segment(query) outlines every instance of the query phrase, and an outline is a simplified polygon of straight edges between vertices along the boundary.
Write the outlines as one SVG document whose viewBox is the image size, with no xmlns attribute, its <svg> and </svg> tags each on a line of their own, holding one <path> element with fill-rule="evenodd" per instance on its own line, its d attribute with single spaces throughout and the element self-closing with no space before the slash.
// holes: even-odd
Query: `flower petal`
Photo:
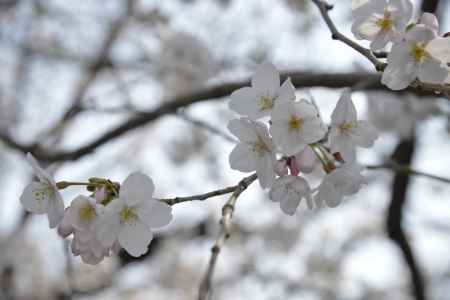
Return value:
<svg viewBox="0 0 450 300">
<path fill-rule="evenodd" d="M 267 96 L 275 96 L 276 93 L 280 86 L 280 80 L 278 71 L 274 65 L 266 62 L 259 66 L 256 70 L 252 78 L 251 82 L 253 87 L 260 91 L 265 91 L 268 93 Z"/>
<path fill-rule="evenodd" d="M 434 58 L 427 58 L 421 65 L 418 71 L 418 76 L 419 80 L 426 83 L 437 84 L 443 84 L 449 74 L 449 68 L 445 66 L 438 60 Z"/>
<path fill-rule="evenodd" d="M 129 175 L 125 180 L 121 186 L 120 191 L 120 196 L 129 206 L 133 206 L 143 201 L 151 199 L 154 191 L 154 186 L 153 182 L 150 177 L 140 172 L 136 172 Z"/>
<path fill-rule="evenodd" d="M 136 208 L 136 212 L 142 222 L 148 226 L 152 228 L 156 228 L 165 226 L 165 225 L 169 224 L 172 219 L 172 208 L 167 204 L 163 202 L 152 199 L 153 200 L 148 200 L 144 202 L 139 203 Z"/>
<path fill-rule="evenodd" d="M 58 226 L 59 222 L 60 223 L 64 216 L 64 203 L 62 197 L 59 192 L 55 191 L 51 196 L 49 199 L 48 204 L 47 212 L 49 223 L 50 228 L 54 228 Z"/>
<path fill-rule="evenodd" d="M 21 203 L 27 211 L 37 214 L 43 214 L 47 212 L 49 199 L 50 196 L 48 192 L 48 185 L 44 183 L 38 182 L 33 182 L 27 185 L 22 194 L 20 198 Z"/>
<path fill-rule="evenodd" d="M 148 251 L 148 247 L 153 237 L 151 230 L 142 222 L 136 219 L 136 222 L 122 226 L 118 238 L 120 244 L 131 256 L 138 257 L 144 254 Z"/>
<path fill-rule="evenodd" d="M 231 100 L 229 102 L 229 108 L 239 114 L 245 116 L 252 118 L 258 118 L 265 115 L 267 113 L 262 112 L 258 104 L 258 95 L 254 88 L 248 87 L 244 87 L 233 92 L 230 96 Z"/>
<path fill-rule="evenodd" d="M 236 145 L 230 154 L 229 158 L 229 162 L 231 169 L 238 170 L 242 172 L 250 172 L 256 170 L 256 157 L 253 151 L 251 151 L 250 146 L 246 144 L 241 143 Z"/>
<path fill-rule="evenodd" d="M 341 96 L 333 112 L 331 117 L 333 126 L 334 125 L 339 125 L 343 124 L 347 122 L 353 122 L 357 120 L 357 114 L 356 109 L 351 99 L 351 97 L 350 92 L 346 91 L 341 95 Z"/>
<path fill-rule="evenodd" d="M 241 141 L 244 142 L 252 142 L 257 141 L 258 137 L 257 132 L 256 134 L 255 130 L 251 125 L 250 120 L 243 118 L 239 119 L 235 119 L 231 120 L 228 124 L 228 130 Z"/>
</svg>

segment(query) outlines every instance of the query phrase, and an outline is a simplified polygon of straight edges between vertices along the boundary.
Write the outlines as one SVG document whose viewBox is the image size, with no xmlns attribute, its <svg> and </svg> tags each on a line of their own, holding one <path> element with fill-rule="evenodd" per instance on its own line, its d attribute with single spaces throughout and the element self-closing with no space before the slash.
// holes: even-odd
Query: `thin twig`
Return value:
<svg viewBox="0 0 450 300">
<path fill-rule="evenodd" d="M 212 278 L 215 268 L 218 257 L 222 247 L 226 241 L 230 237 L 231 227 L 231 220 L 233 215 L 235 204 L 237 200 L 240 195 L 252 182 L 256 180 L 257 176 L 258 175 L 254 174 L 250 176 L 243 179 L 239 183 L 235 188 L 233 193 L 222 209 L 222 218 L 220 222 L 221 228 L 218 236 L 211 250 L 211 256 L 209 262 L 208 267 L 200 284 L 199 291 L 198 300 L 205 300 L 211 291 L 211 286 Z"/>
<path fill-rule="evenodd" d="M 360 45 L 339 32 L 335 25 L 329 16 L 328 11 L 332 9 L 332 6 L 328 4 L 324 1 L 318 0 L 311 0 L 319 9 L 322 16 L 332 35 L 332 39 L 338 40 L 346 44 L 364 56 L 371 61 L 377 71 L 383 71 L 387 64 L 378 60 L 372 53 L 369 49 L 365 48 Z"/>
<path fill-rule="evenodd" d="M 190 123 L 196 127 L 202 129 L 222 138 L 227 141 L 231 143 L 237 143 L 237 140 L 221 130 L 208 123 L 198 119 L 196 119 L 188 115 L 183 111 L 182 111 L 178 113 L 178 116 L 183 120 Z"/>
<path fill-rule="evenodd" d="M 425 177 L 431 179 L 445 183 L 450 184 L 450 178 L 441 177 L 439 176 L 411 169 L 409 166 L 400 165 L 392 162 L 393 163 L 387 163 L 379 165 L 366 165 L 366 168 L 369 169 L 373 170 L 386 169 L 394 171 L 396 174 L 401 175 L 409 176 L 410 175 Z"/>
</svg>

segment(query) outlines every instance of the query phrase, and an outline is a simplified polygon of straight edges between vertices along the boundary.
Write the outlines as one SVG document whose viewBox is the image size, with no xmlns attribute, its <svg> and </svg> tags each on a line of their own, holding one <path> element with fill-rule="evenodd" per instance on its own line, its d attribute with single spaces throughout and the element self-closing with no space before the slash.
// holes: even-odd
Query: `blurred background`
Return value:
<svg viewBox="0 0 450 300">
<path fill-rule="evenodd" d="M 226 197 L 213 198 L 203 202 L 189 202 L 173 206 L 174 222 L 157 233 L 146 256 L 136 259 L 122 253 L 95 266 L 86 265 L 68 252 L 68 244 L 49 228 L 46 217 L 25 214 L 18 198 L 33 175 L 23 156 L 30 150 L 44 166 L 51 168 L 57 180 L 82 181 L 94 176 L 121 182 L 130 172 L 140 170 L 153 178 L 158 198 L 194 195 L 236 184 L 245 174 L 230 170 L 227 159 L 234 143 L 226 129 L 227 121 L 236 116 L 227 108 L 228 94 L 245 83 L 257 65 L 265 61 L 273 62 L 282 72 L 290 72 L 299 97 L 308 91 L 313 94 L 326 122 L 344 87 L 356 87 L 353 97 L 361 118 L 369 119 L 382 131 L 375 148 L 359 152 L 360 162 L 376 168 L 365 171 L 370 184 L 337 208 L 309 211 L 302 205 L 294 216 L 288 217 L 255 183 L 239 198 L 234 217 L 232 235 L 221 252 L 214 278 L 212 299 L 349 299 L 450 299 L 450 184 L 423 176 L 407 176 L 379 167 L 392 160 L 417 170 L 448 178 L 450 173 L 449 100 L 438 96 L 420 95 L 416 91 L 393 93 L 381 86 L 371 64 L 351 49 L 337 41 L 333 41 L 316 8 L 309 0 L 130 0 L 89 1 L 37 0 L 0 0 L 0 300 L 69 299 L 196 299 L 199 283 L 207 266 L 211 248 L 219 228 L 218 223 Z M 450 0 L 416 0 L 416 17 L 423 11 L 435 11 L 440 21 L 442 34 L 450 30 Z M 351 0 L 334 1 L 335 7 L 330 13 L 341 31 L 351 37 Z M 71 188 L 63 191 L 66 204 L 83 189 Z M 321 175 L 318 167 L 312 177 Z"/>
</svg>

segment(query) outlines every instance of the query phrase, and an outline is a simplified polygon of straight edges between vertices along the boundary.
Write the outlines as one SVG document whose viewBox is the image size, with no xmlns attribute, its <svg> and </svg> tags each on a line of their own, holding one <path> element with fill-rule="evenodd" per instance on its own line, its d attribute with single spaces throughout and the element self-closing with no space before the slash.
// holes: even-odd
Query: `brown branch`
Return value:
<svg viewBox="0 0 450 300">
<path fill-rule="evenodd" d="M 376 56 L 372 53 L 370 49 L 365 48 L 360 45 L 339 32 L 335 25 L 331 19 L 328 12 L 334 7 L 321 0 L 311 0 L 319 9 L 322 16 L 332 35 L 332 39 L 341 41 L 346 44 L 350 47 L 364 56 L 372 63 L 377 71 L 383 71 L 387 65 L 387 64 L 378 60 Z M 420 92 L 434 93 L 441 94 L 450 99 L 450 85 L 445 83 L 441 84 L 433 84 L 421 82 L 418 80 L 416 80 L 410 84 L 410 87 L 416 89 Z M 433 6 L 434 7 L 438 6 L 437 5 Z"/>
<path fill-rule="evenodd" d="M 185 108 L 197 103 L 209 101 L 215 101 L 228 96 L 235 90 L 250 84 L 250 80 L 246 79 L 239 81 L 219 84 L 191 93 L 179 96 L 161 104 L 160 106 L 149 112 L 138 112 L 118 126 L 104 133 L 93 141 L 74 150 L 49 152 L 48 149 L 43 149 L 37 143 L 29 145 L 24 145 L 17 142 L 12 137 L 0 132 L 0 140 L 3 140 L 7 145 L 24 153 L 31 152 L 38 160 L 50 162 L 76 160 L 95 151 L 99 147 L 122 136 L 131 131 L 146 125 L 166 115 L 175 113 L 181 108 Z M 358 86 L 357 83 L 363 82 L 364 84 L 359 86 L 360 89 L 369 90 L 383 90 L 398 94 L 403 92 L 394 92 L 389 90 L 380 83 L 380 76 L 376 74 L 364 72 L 346 73 L 322 73 L 298 72 L 284 72 L 281 76 L 282 81 L 289 77 L 296 88 L 320 87 L 335 88 L 342 88 L 352 86 Z"/>
<path fill-rule="evenodd" d="M 200 284 L 199 289 L 198 300 L 205 300 L 211 292 L 212 279 L 219 254 L 222 248 L 226 241 L 230 237 L 231 229 L 231 221 L 233 214 L 236 202 L 241 193 L 246 190 L 249 185 L 257 179 L 257 175 L 255 174 L 250 176 L 243 179 L 239 183 L 235 188 L 233 193 L 222 209 L 222 218 L 220 222 L 221 228 L 218 236 L 211 250 L 211 255 L 207 269 L 202 280 Z"/>
<path fill-rule="evenodd" d="M 363 47 L 346 36 L 339 31 L 331 19 L 328 12 L 332 9 L 332 6 L 323 1 L 319 0 L 310 0 L 318 7 L 321 14 L 332 35 L 332 39 L 341 41 L 361 54 L 367 58 L 374 66 L 377 71 L 381 71 L 385 69 L 386 64 L 378 60 L 372 53 L 369 49 Z"/>
<path fill-rule="evenodd" d="M 438 181 L 445 183 L 450 184 L 450 178 L 443 177 L 412 169 L 408 166 L 396 164 L 395 162 L 390 162 L 392 163 L 387 163 L 379 165 L 368 165 L 364 166 L 368 169 L 373 170 L 385 169 L 394 171 L 397 177 L 398 176 L 409 176 L 411 175 L 423 177 Z"/>
<path fill-rule="evenodd" d="M 409 243 L 403 228 L 402 225 L 404 208 L 407 204 L 407 192 L 410 181 L 409 182 L 410 177 L 407 174 L 397 173 L 393 180 L 392 189 L 392 194 L 391 199 L 387 213 L 386 228 L 388 235 L 392 240 L 401 249 L 406 264 L 409 269 L 411 278 L 411 290 L 416 300 L 426 300 L 426 292 L 424 276 L 416 262 L 414 253 Z M 413 159 L 415 148 L 415 136 L 410 140 L 404 140 L 398 144 L 392 156 L 392 159 L 399 164 L 410 165 Z"/>
<path fill-rule="evenodd" d="M 38 160 L 52 162 L 59 161 L 76 160 L 95 151 L 99 147 L 135 129 L 148 124 L 159 118 L 169 114 L 176 113 L 178 109 L 187 107 L 193 104 L 208 101 L 218 100 L 218 99 L 229 96 L 234 90 L 250 84 L 249 78 L 240 81 L 225 83 L 209 87 L 199 91 L 176 97 L 170 101 L 165 102 L 152 111 L 137 113 L 133 116 L 116 127 L 108 131 L 93 141 L 74 150 L 49 152 L 47 149 L 42 149 L 37 143 L 29 145 L 24 145 L 19 143 L 5 133 L 0 133 L 0 139 L 4 141 L 7 145 L 24 153 L 31 152 Z M 296 72 L 287 72 L 282 75 L 282 81 L 289 76 L 296 88 L 314 87 L 319 86 L 333 88 L 341 88 L 350 86 L 354 86 L 357 82 L 363 81 L 369 83 L 364 85 L 364 90 L 388 90 L 381 85 L 377 74 L 363 72 L 349 73 L 324 73 Z"/>
</svg>

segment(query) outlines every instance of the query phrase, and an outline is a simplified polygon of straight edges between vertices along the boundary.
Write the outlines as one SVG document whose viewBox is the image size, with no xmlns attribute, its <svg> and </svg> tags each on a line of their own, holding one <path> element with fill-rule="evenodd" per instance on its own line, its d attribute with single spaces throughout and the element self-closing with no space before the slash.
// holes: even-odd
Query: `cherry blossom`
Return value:
<svg viewBox="0 0 450 300">
<path fill-rule="evenodd" d="M 352 27 L 352 31 L 357 39 L 371 40 L 370 46 L 373 51 L 383 50 L 390 41 L 399 41 L 403 34 L 405 28 L 412 16 L 413 12 L 413 3 L 409 0 L 371 0 L 361 4 L 354 5 L 353 14 L 355 21 Z"/>
<path fill-rule="evenodd" d="M 280 86 L 280 76 L 275 66 L 269 63 L 264 63 L 257 68 L 252 78 L 251 83 L 252 87 L 245 87 L 234 91 L 231 95 L 231 100 L 229 103 L 230 110 L 231 109 L 239 114 L 255 120 L 270 115 L 275 103 L 279 101 L 287 101 L 295 99 L 295 90 L 289 78 Z"/>
<path fill-rule="evenodd" d="M 344 196 L 356 194 L 365 183 L 366 185 L 366 179 L 360 174 L 363 169 L 361 166 L 356 163 L 345 163 L 345 164 L 325 175 L 318 189 L 318 191 L 314 198 L 316 205 L 320 208 L 324 203 L 329 207 L 336 207 L 341 203 Z"/>
<path fill-rule="evenodd" d="M 276 162 L 275 147 L 269 135 L 266 125 L 260 122 L 243 118 L 230 121 L 228 128 L 232 134 L 236 136 L 240 141 L 231 152 L 229 157 L 229 161 L 231 168 L 239 171 L 246 172 L 256 171 L 260 184 L 262 188 L 269 188 L 272 184 L 275 178 L 275 166 Z"/>
<path fill-rule="evenodd" d="M 349 91 L 345 91 L 339 100 L 331 116 L 330 144 L 331 152 L 334 153 L 340 153 L 344 160 L 348 162 L 355 160 L 356 152 L 356 146 L 367 148 L 372 146 L 374 142 L 378 137 L 378 134 L 375 128 L 366 121 L 358 120 L 356 109 L 351 99 Z"/>
<path fill-rule="evenodd" d="M 309 209 L 313 209 L 313 204 L 311 196 L 311 190 L 308 183 L 304 178 L 298 176 L 286 175 L 288 176 L 279 177 L 274 183 L 269 193 L 269 197 L 272 201 L 280 203 L 280 207 L 283 212 L 289 215 L 293 215 L 296 211 L 301 199 L 305 199 Z"/>
<path fill-rule="evenodd" d="M 102 214 L 104 207 L 101 205 L 96 203 L 96 199 L 87 196 L 79 195 L 72 201 L 70 206 L 67 211 L 69 221 L 73 228 L 80 230 L 86 230 L 92 227 L 93 224 L 97 218 L 98 215 Z"/>
<path fill-rule="evenodd" d="M 20 198 L 20 201 L 26 210 L 36 214 L 47 214 L 50 228 L 55 228 L 61 221 L 64 215 L 64 205 L 62 197 L 54 180 L 50 174 L 41 168 L 35 158 L 29 153 L 27 155 L 27 159 L 34 170 L 35 174 L 39 180 L 38 182 L 33 182 L 26 186 Z"/>
<path fill-rule="evenodd" d="M 148 176 L 137 172 L 129 175 L 121 186 L 118 198 L 113 200 L 107 205 L 104 213 L 100 215 L 98 223 L 95 227 L 96 234 L 98 239 L 104 247 L 108 248 L 113 246 L 116 239 L 122 247 L 131 255 L 137 257 L 147 252 L 147 248 L 153 238 L 153 234 L 150 228 L 158 228 L 166 225 L 172 220 L 171 207 L 165 203 L 153 199 L 154 185 L 152 181 Z"/>
<path fill-rule="evenodd" d="M 387 58 L 388 65 L 383 73 L 381 82 L 393 90 L 399 90 L 404 89 L 410 85 L 414 80 L 419 79 L 421 82 L 433 84 L 443 84 L 449 74 L 449 70 L 444 61 L 439 57 L 432 55 L 441 49 L 445 49 L 447 40 L 445 38 L 442 46 L 438 44 L 442 42 L 431 42 L 437 38 L 435 30 L 424 24 L 418 24 L 408 31 L 405 35 L 405 40 L 393 45 L 392 49 Z"/>
</svg>

